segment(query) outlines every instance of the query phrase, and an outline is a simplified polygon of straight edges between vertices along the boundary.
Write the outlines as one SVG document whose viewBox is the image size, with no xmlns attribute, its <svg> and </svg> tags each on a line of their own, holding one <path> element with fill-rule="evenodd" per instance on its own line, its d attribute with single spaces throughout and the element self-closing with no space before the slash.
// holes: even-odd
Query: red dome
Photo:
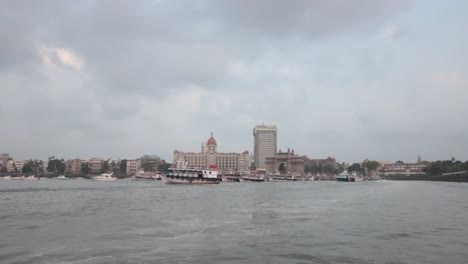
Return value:
<svg viewBox="0 0 468 264">
<path fill-rule="evenodd" d="M 213 138 L 213 133 L 211 133 L 211 137 L 208 139 L 207 144 L 208 145 L 217 145 L 217 143 L 214 137 Z"/>
<path fill-rule="evenodd" d="M 244 154 L 248 154 L 250 153 L 246 150 L 242 153 Z"/>
</svg>

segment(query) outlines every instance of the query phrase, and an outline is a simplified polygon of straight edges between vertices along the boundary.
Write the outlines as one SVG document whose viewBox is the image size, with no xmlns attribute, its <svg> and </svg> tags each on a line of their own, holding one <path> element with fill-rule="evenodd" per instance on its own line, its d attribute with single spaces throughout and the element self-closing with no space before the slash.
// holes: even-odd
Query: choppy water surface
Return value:
<svg viewBox="0 0 468 264">
<path fill-rule="evenodd" d="M 425 182 L 389 182 L 339 183 L 335 182 L 281 183 L 224 183 L 217 186 L 177 186 L 156 182 L 147 183 L 122 180 L 107 183 L 82 180 L 49 181 L 0 181 L 0 263 L 296 263 L 468 263 L 468 184 Z"/>
</svg>

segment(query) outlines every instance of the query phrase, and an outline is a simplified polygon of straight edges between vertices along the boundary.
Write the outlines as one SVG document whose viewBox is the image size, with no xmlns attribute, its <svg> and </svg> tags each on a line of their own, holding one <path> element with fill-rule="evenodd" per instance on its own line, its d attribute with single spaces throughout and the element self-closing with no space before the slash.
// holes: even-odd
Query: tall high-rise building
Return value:
<svg viewBox="0 0 468 264">
<path fill-rule="evenodd" d="M 266 169 L 265 161 L 267 157 L 274 157 L 277 151 L 277 129 L 275 125 L 258 125 L 253 129 L 254 141 L 254 157 L 255 167 L 262 170 Z"/>
</svg>

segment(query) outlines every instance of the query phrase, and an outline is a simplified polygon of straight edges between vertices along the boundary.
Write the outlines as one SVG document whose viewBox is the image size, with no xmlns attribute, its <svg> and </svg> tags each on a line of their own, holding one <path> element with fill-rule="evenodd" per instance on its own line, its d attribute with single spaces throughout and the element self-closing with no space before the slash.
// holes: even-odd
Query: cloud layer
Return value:
<svg viewBox="0 0 468 264">
<path fill-rule="evenodd" d="M 333 156 L 346 161 L 357 161 L 367 158 L 411 161 L 420 153 L 429 159 L 456 157 L 468 159 L 466 136 L 468 128 L 463 119 L 468 109 L 462 98 L 467 95 L 466 49 L 460 44 L 451 47 L 445 43 L 466 43 L 464 39 L 443 30 L 446 22 L 440 17 L 439 25 L 445 44 L 420 24 L 425 6 L 407 0 L 385 1 L 358 0 L 354 1 L 220 1 L 201 0 L 188 2 L 176 1 L 57 1 L 0 1 L 0 82 L 2 101 L 0 108 L 0 122 L 7 127 L 0 140 L 0 151 L 10 153 L 19 158 L 45 158 L 49 155 L 72 157 L 137 157 L 146 153 L 157 153 L 170 160 L 174 149 L 196 151 L 213 130 L 221 151 L 253 150 L 252 127 L 260 123 L 275 123 L 279 129 L 279 146 L 313 157 Z M 456 10 L 456 6 L 447 6 L 449 10 Z"/>
</svg>

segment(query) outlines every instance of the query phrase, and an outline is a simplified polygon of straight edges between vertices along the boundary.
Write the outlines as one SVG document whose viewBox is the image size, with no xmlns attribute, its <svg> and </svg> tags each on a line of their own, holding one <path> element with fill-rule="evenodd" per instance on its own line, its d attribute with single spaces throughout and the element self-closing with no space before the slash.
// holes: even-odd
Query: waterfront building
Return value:
<svg viewBox="0 0 468 264">
<path fill-rule="evenodd" d="M 218 152 L 216 140 L 211 133 L 211 137 L 205 142 L 201 144 L 201 152 L 198 153 L 194 152 L 184 152 L 176 150 L 174 152 L 174 164 L 180 163 L 185 164 L 189 167 L 198 168 L 208 168 L 212 165 L 216 165 L 219 170 L 225 172 L 237 171 L 239 172 L 248 171 L 250 164 L 250 159 L 249 152 L 245 151 L 242 153 L 222 153 Z"/>
<path fill-rule="evenodd" d="M 80 159 L 70 159 L 72 160 L 68 160 L 65 162 L 66 168 L 65 173 L 69 175 L 69 174 L 74 175 L 81 174 L 81 166 L 82 164 Z"/>
<path fill-rule="evenodd" d="M 305 163 L 306 164 L 313 166 L 316 166 L 323 167 L 328 165 L 338 169 L 339 165 L 334 157 L 328 157 L 324 159 L 316 159 L 306 158 Z"/>
<path fill-rule="evenodd" d="M 100 158 L 93 158 L 88 161 L 89 169 L 89 174 L 99 174 L 101 170 L 102 166 L 104 162 L 104 160 Z"/>
<path fill-rule="evenodd" d="M 47 160 L 42 160 L 39 162 L 41 162 L 43 170 L 45 171 L 43 172 L 47 172 L 47 169 L 49 161 Z"/>
<path fill-rule="evenodd" d="M 126 174 L 129 175 L 133 175 L 137 173 L 141 168 L 141 162 L 138 158 L 137 160 L 127 160 Z"/>
<path fill-rule="evenodd" d="M 381 176 L 402 175 L 408 176 L 415 175 L 425 175 L 427 174 L 425 170 L 426 170 L 427 164 L 421 163 L 403 163 L 397 162 L 399 163 L 385 164 L 381 166 L 379 171 Z"/>
<path fill-rule="evenodd" d="M 265 162 L 267 157 L 274 157 L 277 151 L 277 129 L 275 125 L 258 125 L 253 129 L 254 143 L 254 156 L 255 166 L 257 170 L 265 170 L 266 166 Z"/>
<path fill-rule="evenodd" d="M 160 165 L 165 163 L 166 162 L 157 155 L 144 155 L 141 157 L 140 158 L 142 166 L 143 169 L 152 168 L 153 171 L 157 171 L 159 166 Z"/>
<path fill-rule="evenodd" d="M 22 160 L 8 160 L 6 164 L 7 171 L 10 173 L 21 173 L 22 171 L 22 169 L 26 163 L 26 161 Z"/>
<path fill-rule="evenodd" d="M 287 149 L 289 150 L 286 152 L 281 152 L 281 150 L 272 157 L 267 157 L 265 161 L 266 169 L 266 174 L 304 175 L 304 169 L 305 157 L 294 154 L 294 150 Z"/>
</svg>

